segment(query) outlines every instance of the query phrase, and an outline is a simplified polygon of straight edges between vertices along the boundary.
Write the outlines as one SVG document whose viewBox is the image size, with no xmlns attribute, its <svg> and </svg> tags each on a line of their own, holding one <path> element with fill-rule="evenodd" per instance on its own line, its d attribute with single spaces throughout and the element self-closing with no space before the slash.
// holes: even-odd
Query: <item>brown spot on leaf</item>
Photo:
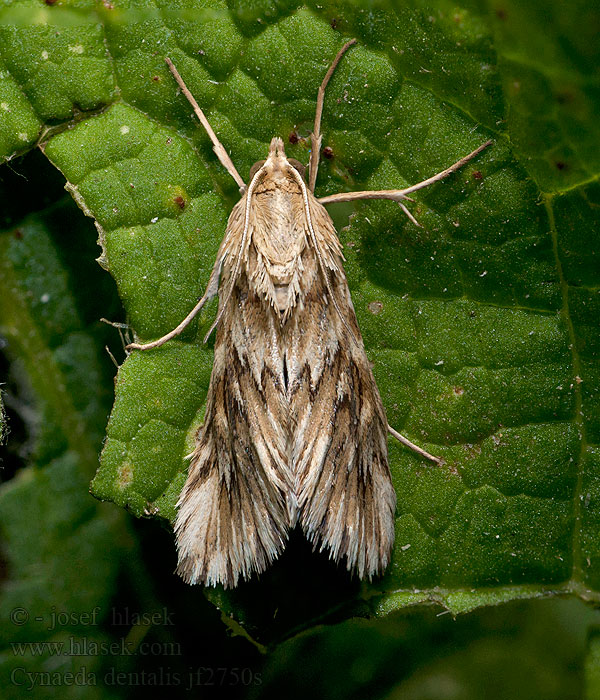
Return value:
<svg viewBox="0 0 600 700">
<path fill-rule="evenodd" d="M 337 18 L 332 18 L 330 22 L 330 26 L 334 31 L 337 27 L 338 22 Z"/>
<path fill-rule="evenodd" d="M 129 461 L 125 461 L 120 465 L 118 469 L 118 473 L 117 484 L 119 488 L 124 489 L 130 486 L 133 481 L 133 465 Z"/>
<path fill-rule="evenodd" d="M 477 170 L 472 173 L 472 175 L 473 179 L 478 180 L 482 180 L 483 178 L 481 171 Z"/>
<path fill-rule="evenodd" d="M 185 200 L 181 195 L 176 195 L 178 196 L 175 196 L 173 201 L 183 210 L 184 209 L 186 205 L 186 201 Z"/>
<path fill-rule="evenodd" d="M 453 392 L 456 396 L 460 396 L 464 394 L 464 388 L 463 388 L 459 386 L 454 386 L 453 388 Z"/>
<path fill-rule="evenodd" d="M 568 167 L 566 163 L 562 161 L 557 161 L 555 164 L 557 169 L 560 170 L 564 170 Z"/>
<path fill-rule="evenodd" d="M 152 81 L 157 82 L 161 81 L 160 80 L 160 77 L 158 75 L 154 75 L 152 78 Z"/>
<path fill-rule="evenodd" d="M 294 131 L 289 134 L 288 139 L 289 143 L 293 145 L 297 144 L 299 140 L 299 138 L 296 132 Z"/>
<path fill-rule="evenodd" d="M 503 8 L 500 8 L 496 9 L 496 16 L 501 20 L 505 20 L 507 19 L 507 15 L 506 10 L 502 9 Z"/>
<path fill-rule="evenodd" d="M 323 157 L 330 160 L 334 158 L 334 153 L 332 148 L 328 146 L 327 146 L 323 149 L 322 153 Z"/>
<path fill-rule="evenodd" d="M 367 308 L 372 314 L 377 315 L 383 310 L 383 303 L 379 301 L 374 301 L 369 303 Z"/>
<path fill-rule="evenodd" d="M 19 228 L 18 228 L 14 230 L 13 235 L 15 239 L 20 240 L 23 238 L 23 231 Z"/>
</svg>

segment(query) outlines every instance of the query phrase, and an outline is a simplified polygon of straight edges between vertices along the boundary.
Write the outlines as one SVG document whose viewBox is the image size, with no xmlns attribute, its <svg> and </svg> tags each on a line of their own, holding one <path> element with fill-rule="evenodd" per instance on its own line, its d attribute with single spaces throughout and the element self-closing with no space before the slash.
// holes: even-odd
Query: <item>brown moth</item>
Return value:
<svg viewBox="0 0 600 700">
<path fill-rule="evenodd" d="M 317 200 L 314 193 L 321 142 L 320 125 L 325 87 L 343 54 L 356 40 L 349 41 L 338 53 L 319 89 L 307 184 L 302 164 L 286 158 L 282 139 L 273 137 L 266 160 L 254 164 L 246 185 L 169 59 L 168 65 L 213 142 L 215 152 L 239 186 L 242 197 L 234 207 L 204 296 L 179 326 L 164 337 L 146 345 L 132 344 L 128 348 L 149 349 L 160 345 L 180 333 L 210 298 L 219 295 L 218 314 L 207 336 L 216 328 L 214 359 L 203 427 L 199 428 L 186 482 L 178 502 L 178 514 L 175 527 L 179 559 L 177 571 L 187 582 L 232 587 L 267 568 L 284 549 L 290 531 L 298 525 L 316 549 L 329 551 L 330 557 L 365 579 L 384 572 L 393 548 L 396 498 L 388 466 L 387 431 L 429 460 L 440 461 L 390 429 L 364 346 L 345 276 L 341 246 L 324 203 L 383 197 L 397 201 L 413 222 L 417 223 L 403 204 L 409 194 L 452 173 L 486 147 L 490 141 L 438 175 L 407 189 L 339 194 Z"/>
</svg>

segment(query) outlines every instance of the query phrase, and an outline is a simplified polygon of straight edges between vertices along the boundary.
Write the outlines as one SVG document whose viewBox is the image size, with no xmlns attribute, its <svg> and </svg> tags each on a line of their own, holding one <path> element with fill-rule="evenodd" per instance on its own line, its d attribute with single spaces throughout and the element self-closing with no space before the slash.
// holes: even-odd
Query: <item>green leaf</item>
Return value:
<svg viewBox="0 0 600 700">
<path fill-rule="evenodd" d="M 321 627 L 287 641 L 268 656 L 262 674 L 262 687 L 250 693 L 250 698 L 275 697 L 285 694 L 300 698 L 308 692 L 333 700 L 353 700 L 365 697 L 390 700 L 428 700 L 432 698 L 453 697 L 463 700 L 505 700 L 512 697 L 551 700 L 579 700 L 582 696 L 582 658 L 585 650 L 587 625 L 597 623 L 599 613 L 579 600 L 546 600 L 513 602 L 498 608 L 485 608 L 455 619 L 448 615 L 438 615 L 436 610 L 406 612 L 375 621 L 354 620 L 338 625 Z M 590 661 L 594 653 L 588 642 L 586 676 L 589 700 L 599 697 L 591 692 Z M 323 659 L 327 659 L 327 668 L 324 673 Z"/>
<path fill-rule="evenodd" d="M 78 219 L 75 205 L 63 196 L 63 203 L 20 221 L 18 226 L 0 233 L 0 329 L 4 342 L 3 348 L 12 361 L 12 378 L 21 388 L 10 404 L 28 420 L 30 437 L 21 454 L 27 462 L 12 479 L 0 484 L 0 522 L 3 582 L 0 600 L 0 676 L 5 697 L 22 697 L 24 687 L 36 685 L 27 674 L 51 670 L 60 680 L 52 682 L 48 697 L 82 697 L 82 684 L 90 697 L 101 697 L 89 679 L 106 667 L 107 658 L 93 652 L 93 645 L 116 641 L 102 628 L 126 554 L 135 562 L 137 556 L 124 517 L 115 509 L 99 503 L 88 494 L 88 482 L 97 467 L 111 381 L 101 349 L 95 302 L 72 291 L 90 286 L 103 294 L 104 304 L 110 304 L 109 277 L 102 275 L 89 254 L 93 246 L 85 220 Z M 16 195 L 7 177 L 2 183 L 7 203 Z M 76 676 L 79 682 L 68 682 L 69 674 Z M 32 163 L 30 174 L 40 164 Z"/>
<path fill-rule="evenodd" d="M 115 99 L 115 89 L 110 58 L 103 44 L 103 28 L 94 10 L 96 3 L 92 0 L 82 0 L 67 7 L 53 8 L 50 3 L 44 5 L 34 0 L 5 0 L 0 7 L 0 111 L 3 117 L 0 121 L 0 157 L 7 158 L 35 144 L 44 123 L 49 126 L 70 119 L 77 111 L 95 109 Z"/>
<path fill-rule="evenodd" d="M 587 652 L 585 660 L 585 680 L 586 700 L 597 700 L 600 696 L 600 631 L 597 626 L 590 629 L 588 640 Z"/>
<path fill-rule="evenodd" d="M 593 39 L 598 13 L 587 4 L 527 6 L 510 0 L 499 5 L 413 2 L 396 11 L 386 3 L 270 4 L 172 3 L 165 0 L 150 8 L 145 3 L 118 2 L 87 17 L 85 56 L 105 56 L 104 72 L 92 74 L 90 64 L 72 65 L 91 93 L 83 108 L 112 107 L 69 120 L 73 105 L 84 103 L 60 83 L 44 93 L 26 72 L 17 72 L 38 28 L 19 25 L 3 57 L 38 118 L 54 124 L 66 119 L 71 128 L 47 135 L 43 152 L 61 170 L 76 201 L 96 221 L 103 250 L 100 262 L 113 275 L 135 332 L 144 340 L 161 336 L 179 323 L 204 290 L 236 191 L 162 61 L 165 54 L 173 59 L 244 178 L 274 134 L 288 139 L 287 154 L 306 163 L 317 89 L 337 49 L 352 35 L 360 40 L 339 65 L 325 99 L 323 131 L 333 158 L 322 163 L 316 188 L 320 196 L 341 190 L 395 188 L 428 178 L 491 137 L 495 144 L 454 176 L 419 193 L 412 210 L 424 228 L 415 228 L 390 201 L 359 205 L 349 227 L 340 231 L 355 308 L 391 424 L 448 462 L 439 470 L 390 442 L 390 462 L 398 498 L 395 554 L 385 578 L 359 587 L 296 540 L 273 570 L 233 592 L 211 591 L 212 600 L 259 638 L 270 640 L 332 615 L 382 614 L 420 602 L 439 602 L 455 613 L 511 599 L 569 592 L 598 601 L 600 581 L 600 488 L 595 475 L 599 458 L 598 210 L 598 43 Z M 172 521 L 196 429 L 201 422 L 212 355 L 199 341 L 214 317 L 214 305 L 176 341 L 149 353 L 134 353 L 121 367 L 100 470 L 93 483 L 93 493 L 142 515 L 152 513 Z M 74 9 L 55 7 L 43 10 L 49 26 L 68 24 Z M 332 211 L 343 226 L 347 208 Z"/>
</svg>

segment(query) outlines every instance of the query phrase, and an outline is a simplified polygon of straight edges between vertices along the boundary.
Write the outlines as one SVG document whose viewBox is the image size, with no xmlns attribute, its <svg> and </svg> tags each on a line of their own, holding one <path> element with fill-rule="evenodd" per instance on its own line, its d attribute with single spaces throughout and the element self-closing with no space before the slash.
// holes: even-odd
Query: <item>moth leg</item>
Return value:
<svg viewBox="0 0 600 700">
<path fill-rule="evenodd" d="M 162 345 L 178 335 L 185 329 L 197 314 L 198 314 L 205 304 L 211 297 L 205 294 L 198 302 L 191 311 L 176 328 L 160 338 L 147 344 L 132 343 L 126 346 L 125 350 L 147 350 L 158 347 Z"/>
<path fill-rule="evenodd" d="M 441 466 L 444 462 L 443 458 L 437 457 L 432 455 L 409 440 L 398 432 L 388 424 L 387 428 L 389 433 L 401 443 L 420 455 L 433 462 Z"/>
<path fill-rule="evenodd" d="M 162 337 L 156 340 L 146 344 L 131 343 L 124 349 L 129 350 L 137 349 L 140 350 L 147 350 L 158 347 L 167 342 L 181 333 L 201 310 L 205 303 L 217 295 L 218 291 L 220 274 L 224 256 L 220 255 L 217 258 L 207 287 L 205 293 L 190 312 L 177 327 Z"/>
<path fill-rule="evenodd" d="M 311 193 L 314 193 L 318 169 L 322 137 L 320 132 L 320 128 L 324 99 L 325 89 L 339 62 L 346 51 L 353 45 L 357 43 L 356 38 L 349 41 L 340 49 L 323 80 L 318 92 L 314 126 L 311 136 L 311 151 L 309 163 L 309 189 Z"/>
<path fill-rule="evenodd" d="M 443 179 L 458 170 L 474 158 L 486 148 L 493 143 L 490 139 L 473 151 L 446 169 L 429 178 L 407 188 L 399 190 L 358 191 L 358 192 L 339 193 L 318 199 L 319 203 L 324 205 L 333 203 L 353 201 L 364 199 L 389 199 L 397 202 L 412 222 L 418 226 L 420 226 L 414 217 L 403 203 L 405 201 L 414 201 L 408 195 Z"/>
<path fill-rule="evenodd" d="M 193 108 L 196 115 L 202 124 L 210 138 L 213 144 L 213 149 L 222 164 L 232 177 L 238 186 L 242 195 L 246 189 L 246 185 L 239 174 L 226 150 L 217 137 L 205 116 L 202 110 L 189 90 L 169 57 L 165 57 L 165 61 L 183 93 Z"/>
</svg>

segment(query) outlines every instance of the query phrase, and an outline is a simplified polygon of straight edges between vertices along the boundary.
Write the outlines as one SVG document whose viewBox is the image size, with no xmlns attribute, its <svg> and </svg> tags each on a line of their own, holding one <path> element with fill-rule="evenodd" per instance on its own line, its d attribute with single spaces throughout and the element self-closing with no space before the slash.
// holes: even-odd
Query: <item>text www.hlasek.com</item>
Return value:
<svg viewBox="0 0 600 700">
<path fill-rule="evenodd" d="M 159 642 L 143 642 L 137 645 L 123 638 L 118 641 L 110 642 L 101 642 L 85 638 L 78 638 L 71 636 L 68 640 L 60 641 L 25 642 L 11 642 L 12 653 L 16 656 L 23 656 L 27 655 L 38 656 L 48 655 L 53 656 L 126 656 L 131 655 L 166 656 L 182 656 L 181 644 L 174 642 L 163 643 Z"/>
</svg>

